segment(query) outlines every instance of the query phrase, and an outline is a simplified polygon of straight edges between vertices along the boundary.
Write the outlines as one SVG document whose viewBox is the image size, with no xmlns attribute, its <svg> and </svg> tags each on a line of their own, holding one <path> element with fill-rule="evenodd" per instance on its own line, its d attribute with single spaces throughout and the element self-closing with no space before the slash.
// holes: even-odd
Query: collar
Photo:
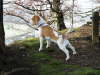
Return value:
<svg viewBox="0 0 100 75">
<path fill-rule="evenodd" d="M 49 25 L 45 23 L 42 23 L 38 25 L 38 27 L 45 26 Z"/>
<path fill-rule="evenodd" d="M 39 26 L 37 27 L 46 26 L 48 25 L 44 19 L 40 17 L 40 20 L 37 25 Z"/>
</svg>

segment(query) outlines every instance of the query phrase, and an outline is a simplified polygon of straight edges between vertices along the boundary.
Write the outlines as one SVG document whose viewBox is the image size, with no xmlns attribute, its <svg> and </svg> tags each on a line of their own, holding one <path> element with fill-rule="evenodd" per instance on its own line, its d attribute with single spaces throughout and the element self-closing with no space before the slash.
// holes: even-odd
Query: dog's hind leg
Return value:
<svg viewBox="0 0 100 75">
<path fill-rule="evenodd" d="M 43 39 L 44 41 L 43 37 L 41 37 L 39 38 L 40 42 L 40 46 L 39 51 L 43 50 Z"/>
<path fill-rule="evenodd" d="M 46 48 L 49 48 L 50 46 L 50 40 L 46 40 L 47 43 Z"/>
<path fill-rule="evenodd" d="M 73 50 L 73 54 L 76 54 L 77 53 L 74 47 L 69 43 L 68 42 L 68 47 L 71 48 L 72 52 Z"/>
<path fill-rule="evenodd" d="M 64 45 L 63 45 L 59 43 L 58 45 L 61 50 L 66 54 L 66 61 L 70 58 L 69 53 L 69 52 Z"/>
</svg>

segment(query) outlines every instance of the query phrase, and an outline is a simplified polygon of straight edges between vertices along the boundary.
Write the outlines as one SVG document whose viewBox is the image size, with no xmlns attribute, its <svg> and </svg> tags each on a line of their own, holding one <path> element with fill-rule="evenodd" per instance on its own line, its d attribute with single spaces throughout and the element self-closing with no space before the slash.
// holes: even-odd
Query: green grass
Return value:
<svg viewBox="0 0 100 75">
<path fill-rule="evenodd" d="M 29 55 L 30 58 L 31 56 L 31 59 L 27 59 L 29 60 L 26 62 L 31 62 L 31 64 L 38 64 L 40 66 L 39 69 L 39 74 L 42 75 L 100 75 L 100 70 L 93 69 L 89 67 L 82 67 L 78 65 L 73 65 L 65 64 L 55 58 L 54 58 L 47 54 L 50 52 L 56 51 L 55 48 L 50 48 L 48 49 L 44 48 L 44 50 L 40 52 L 38 52 L 39 44 L 39 43 L 38 39 L 30 38 L 32 39 L 27 39 L 23 41 L 14 42 L 16 43 L 12 45 L 16 45 L 16 44 L 20 46 L 24 46 Z"/>
<path fill-rule="evenodd" d="M 67 73 L 70 75 L 100 75 L 100 70 L 96 70 L 86 67 L 81 67 L 83 68 L 79 68 L 79 69 L 72 72 Z"/>
</svg>

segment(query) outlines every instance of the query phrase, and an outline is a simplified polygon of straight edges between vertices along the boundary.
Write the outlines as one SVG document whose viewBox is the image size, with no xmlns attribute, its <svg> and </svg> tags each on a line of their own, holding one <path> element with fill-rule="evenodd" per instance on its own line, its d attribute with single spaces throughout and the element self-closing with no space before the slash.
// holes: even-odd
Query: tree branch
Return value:
<svg viewBox="0 0 100 75">
<path fill-rule="evenodd" d="M 32 7 L 31 9 L 30 7 L 20 4 L 19 4 L 14 1 L 12 2 L 9 1 L 7 2 L 2 3 L 6 5 L 7 4 L 15 4 L 24 8 L 25 9 L 33 11 L 44 11 L 49 10 L 51 9 L 47 9 L 39 10 Z M 39 6 L 39 5 L 38 4 L 38 6 Z"/>
<path fill-rule="evenodd" d="M 15 13 L 14 15 L 14 13 L 10 13 L 8 10 L 7 12 L 3 12 L 7 14 L 5 15 L 9 15 L 17 17 L 25 21 L 27 26 L 29 26 L 29 27 L 34 29 L 37 30 L 39 30 L 33 27 L 32 26 L 30 22 L 22 16 Z"/>
<path fill-rule="evenodd" d="M 50 0 L 47 0 L 50 5 L 51 10 L 54 12 L 59 13 L 59 11 L 55 10 L 52 6 L 52 2 L 51 4 Z"/>
</svg>

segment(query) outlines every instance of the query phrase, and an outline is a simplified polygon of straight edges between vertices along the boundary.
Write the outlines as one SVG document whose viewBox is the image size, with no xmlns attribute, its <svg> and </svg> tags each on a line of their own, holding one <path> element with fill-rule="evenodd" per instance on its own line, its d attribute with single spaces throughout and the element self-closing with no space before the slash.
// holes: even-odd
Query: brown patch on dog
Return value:
<svg viewBox="0 0 100 75">
<path fill-rule="evenodd" d="M 54 40 L 58 40 L 58 37 L 54 34 L 53 29 L 49 26 L 45 26 L 41 27 L 42 29 L 41 35 L 44 37 L 49 37 Z"/>
<path fill-rule="evenodd" d="M 57 40 L 58 38 L 54 33 L 52 28 L 48 25 L 49 26 L 45 26 L 41 27 L 42 31 L 41 32 L 41 36 L 45 37 L 49 37 L 54 40 Z M 40 21 L 40 17 L 38 16 L 33 16 L 32 19 L 33 25 L 35 25 Z"/>
<path fill-rule="evenodd" d="M 33 25 L 35 25 L 40 21 L 40 17 L 38 16 L 34 16 L 33 15 L 32 20 Z"/>
</svg>

